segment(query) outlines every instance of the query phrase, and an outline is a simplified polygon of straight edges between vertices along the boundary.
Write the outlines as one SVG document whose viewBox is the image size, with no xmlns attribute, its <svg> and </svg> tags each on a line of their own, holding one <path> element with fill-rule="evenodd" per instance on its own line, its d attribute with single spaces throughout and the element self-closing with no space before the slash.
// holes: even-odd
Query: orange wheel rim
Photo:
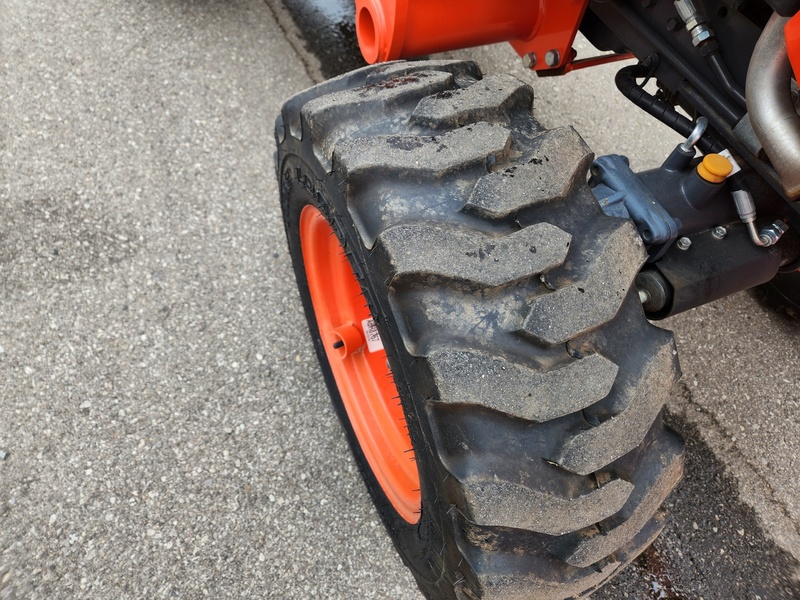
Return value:
<svg viewBox="0 0 800 600">
<path fill-rule="evenodd" d="M 320 336 L 333 375 L 353 430 L 369 465 L 384 493 L 398 514 L 409 523 L 418 523 L 421 505 L 420 482 L 415 457 L 398 391 L 370 311 L 359 283 L 340 243 L 328 221 L 317 208 L 309 205 L 302 210 L 299 231 L 306 276 Z"/>
</svg>

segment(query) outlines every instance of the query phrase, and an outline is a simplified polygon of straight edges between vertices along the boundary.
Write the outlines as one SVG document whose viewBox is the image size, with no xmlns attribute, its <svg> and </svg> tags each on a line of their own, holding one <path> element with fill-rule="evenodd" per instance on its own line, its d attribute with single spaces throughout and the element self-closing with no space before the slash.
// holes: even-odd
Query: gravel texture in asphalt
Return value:
<svg viewBox="0 0 800 600">
<path fill-rule="evenodd" d="M 315 365 L 286 252 L 274 175 L 273 119 L 283 99 L 312 83 L 263 2 L 101 1 L 59 3 L 6 2 L 2 8 L 2 221 L 0 225 L 0 369 L 0 448 L 9 454 L 0 464 L 0 598 L 293 598 L 416 597 L 412 582 L 392 550 L 359 482 Z"/>
</svg>

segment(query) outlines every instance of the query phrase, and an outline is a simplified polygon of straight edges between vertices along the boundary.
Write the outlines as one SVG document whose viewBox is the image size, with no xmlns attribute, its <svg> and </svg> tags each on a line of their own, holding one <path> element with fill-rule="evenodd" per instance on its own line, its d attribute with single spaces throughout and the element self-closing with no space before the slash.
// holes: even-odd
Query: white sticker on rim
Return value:
<svg viewBox="0 0 800 600">
<path fill-rule="evenodd" d="M 373 319 L 368 318 L 361 321 L 364 336 L 367 343 L 368 351 L 372 353 L 380 351 L 384 349 L 377 327 Z"/>
</svg>

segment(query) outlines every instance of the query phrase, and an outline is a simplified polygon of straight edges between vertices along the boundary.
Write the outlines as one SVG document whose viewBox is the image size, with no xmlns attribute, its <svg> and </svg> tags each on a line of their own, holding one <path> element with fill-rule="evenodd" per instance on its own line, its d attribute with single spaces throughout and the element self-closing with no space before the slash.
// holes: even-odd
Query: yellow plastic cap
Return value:
<svg viewBox="0 0 800 600">
<path fill-rule="evenodd" d="M 704 157 L 702 161 L 697 167 L 697 173 L 703 179 L 711 183 L 722 183 L 732 171 L 732 165 L 728 159 L 718 154 L 709 154 Z"/>
</svg>

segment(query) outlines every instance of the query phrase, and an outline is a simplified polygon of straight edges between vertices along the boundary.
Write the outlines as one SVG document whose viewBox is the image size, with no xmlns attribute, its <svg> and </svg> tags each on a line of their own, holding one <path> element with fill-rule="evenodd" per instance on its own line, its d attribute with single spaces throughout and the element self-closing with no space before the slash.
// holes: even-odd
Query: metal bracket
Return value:
<svg viewBox="0 0 800 600">
<path fill-rule="evenodd" d="M 630 168 L 628 158 L 620 155 L 608 155 L 597 158 L 592 165 L 589 183 L 603 211 L 610 216 L 632 219 L 646 245 L 651 248 L 650 262 L 657 260 L 678 236 L 680 225 L 664 208 Z"/>
</svg>

